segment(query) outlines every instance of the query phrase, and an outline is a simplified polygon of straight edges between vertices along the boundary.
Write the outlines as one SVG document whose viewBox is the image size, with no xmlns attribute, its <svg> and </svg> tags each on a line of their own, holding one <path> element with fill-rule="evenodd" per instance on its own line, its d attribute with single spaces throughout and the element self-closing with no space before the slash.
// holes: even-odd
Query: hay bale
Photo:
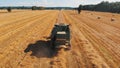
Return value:
<svg viewBox="0 0 120 68">
<path fill-rule="evenodd" d="M 11 6 L 10 8 L 9 6 L 7 9 L 8 12 L 11 12 L 12 10 Z"/>
<path fill-rule="evenodd" d="M 101 19 L 101 17 L 97 17 L 97 19 Z"/>
<path fill-rule="evenodd" d="M 115 19 L 113 18 L 111 18 L 111 21 L 115 21 Z"/>
</svg>

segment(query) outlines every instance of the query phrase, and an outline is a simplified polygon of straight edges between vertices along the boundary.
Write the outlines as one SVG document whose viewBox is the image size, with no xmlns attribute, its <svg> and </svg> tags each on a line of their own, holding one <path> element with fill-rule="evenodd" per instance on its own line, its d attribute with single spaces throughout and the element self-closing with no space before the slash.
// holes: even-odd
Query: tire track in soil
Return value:
<svg viewBox="0 0 120 68">
<path fill-rule="evenodd" d="M 53 56 L 53 58 L 50 63 L 51 64 L 51 68 L 67 68 L 66 65 L 67 63 L 65 57 L 66 59 L 66 51 L 65 53 L 64 49 L 59 49 L 61 50 L 55 50 L 55 52 Z M 65 23 L 65 22 L 62 11 L 59 11 L 58 17 L 56 23 Z"/>
<path fill-rule="evenodd" d="M 97 54 L 97 51 L 93 48 L 93 46 L 89 43 L 89 41 L 86 39 L 86 41 L 85 40 L 84 36 L 82 36 L 81 29 L 79 29 L 79 32 L 78 32 L 79 34 L 78 34 L 78 37 L 81 37 L 81 39 L 83 42 L 87 42 L 88 43 L 83 45 L 83 47 L 81 47 L 83 50 L 82 51 L 85 51 L 85 53 L 84 54 L 86 54 L 87 57 L 86 58 L 88 58 L 87 60 L 90 60 L 90 63 L 89 63 L 86 65 L 91 64 L 91 66 L 88 66 L 88 67 L 91 67 L 92 66 L 92 67 L 96 67 L 97 66 L 97 67 L 101 67 L 101 64 L 100 63 L 103 63 L 105 67 L 108 67 L 108 65 L 104 62 L 103 58 L 99 56 L 99 54 Z M 76 17 L 71 17 L 71 19 L 72 19 L 76 21 L 74 23 L 77 24 L 76 26 L 77 28 L 80 28 L 81 26 L 78 26 L 78 24 L 77 24 L 77 20 L 75 19 Z M 92 57 L 97 57 L 97 59 L 99 58 L 99 60 L 96 60 L 95 58 Z M 88 47 L 89 49 L 87 49 Z M 89 44 L 87 45 L 87 44 Z M 67 14 L 67 13 L 66 13 Z M 79 32 L 80 32 L 80 33 Z M 81 36 L 80 35 L 81 35 Z M 91 55 L 91 56 L 90 55 Z"/>
<path fill-rule="evenodd" d="M 117 53 L 119 53 L 119 52 L 115 53 L 114 47 L 111 47 L 111 46 L 115 46 L 110 44 L 113 44 L 114 42 L 110 42 L 111 40 L 105 37 L 104 35 L 100 34 L 94 30 L 95 28 L 93 29 L 92 27 L 89 27 L 90 25 L 87 25 L 85 23 L 87 23 L 87 22 L 85 22 L 80 24 L 85 24 L 80 27 L 84 26 L 83 28 L 85 29 L 82 31 L 84 33 L 84 35 L 86 35 L 86 37 L 90 37 L 90 38 L 88 38 L 91 41 L 91 43 L 94 43 L 94 46 L 96 49 L 99 50 L 99 52 L 101 52 L 100 55 L 103 56 L 106 61 L 109 65 L 110 67 L 113 68 L 113 67 L 115 68 L 119 66 L 119 60 L 118 57 L 119 55 Z M 103 50 L 103 48 L 107 50 L 105 52 L 101 52 L 101 50 Z M 111 56 L 111 58 L 106 56 L 109 54 L 109 56 Z M 85 31 L 88 32 L 88 36 L 87 33 L 84 33 Z M 100 41 L 101 40 L 101 42 L 98 42 L 97 39 Z M 116 54 L 114 56 L 111 53 Z M 93 41 L 91 40 L 90 39 L 92 38 L 93 39 Z M 99 47 L 98 46 L 96 46 L 99 43 Z M 80 18 L 78 19 L 77 16 L 76 19 L 78 19 L 79 20 Z M 111 46 L 108 46 L 108 45 L 111 45 Z M 101 47 L 102 49 L 99 48 Z M 92 34 L 90 35 L 90 33 Z M 108 40 L 110 41 L 108 42 Z M 95 44 L 94 42 L 96 42 Z M 110 60 L 109 62 L 108 60 Z M 100 37 L 102 37 L 100 38 Z M 95 39 L 95 38 L 97 38 Z M 102 44 L 100 45 L 100 44 Z M 116 47 L 118 47 L 116 46 Z M 110 47 L 108 48 L 108 47 Z M 82 21 L 82 20 L 81 20 Z M 89 27 L 89 28 L 88 27 Z M 98 31 L 98 30 L 97 30 Z M 101 31 L 100 32 L 101 32 Z M 102 45 L 102 46 L 101 46 Z M 97 47 L 97 48 L 96 48 Z M 106 53 L 105 52 L 106 52 Z M 113 53 L 114 52 L 114 53 Z M 107 55 L 106 55 L 107 54 Z M 111 60 L 110 59 L 111 59 Z"/>
<path fill-rule="evenodd" d="M 79 40 L 81 39 L 77 37 L 80 37 L 81 34 L 80 33 L 78 29 L 77 27 L 76 29 L 76 25 L 72 23 L 74 22 L 73 19 L 74 18 L 72 18 L 68 15 L 66 15 L 68 14 L 64 12 L 64 16 L 65 16 L 67 23 L 68 21 L 70 25 L 71 24 L 72 37 L 75 38 L 73 40 L 75 43 L 71 42 L 73 43 L 72 48 L 76 50 L 72 50 L 73 54 L 71 55 L 75 57 L 73 58 L 77 58 L 73 61 L 75 62 L 76 61 L 78 62 L 74 65 L 78 67 L 75 68 L 85 68 L 83 67 L 87 68 L 91 67 L 90 61 L 88 60 L 86 56 L 87 56 L 85 53 L 84 49 L 83 51 L 83 44 L 85 44 L 87 43 L 83 41 L 85 40 L 81 41 L 83 40 Z M 78 43 L 75 45 L 76 41 Z M 73 33 L 73 31 L 74 31 L 74 32 Z M 75 49 L 75 47 L 76 47 L 76 48 Z M 78 59 L 78 57 L 79 57 L 79 58 Z M 79 34 L 80 34 L 80 35 L 79 35 Z"/>
<path fill-rule="evenodd" d="M 86 31 L 86 32 L 89 32 L 89 34 L 88 35 L 86 35 L 86 33 L 84 33 L 85 35 L 89 37 L 90 36 L 94 40 L 92 41 L 95 45 L 99 43 L 99 44 L 102 44 L 103 45 L 97 48 L 98 50 L 101 50 L 100 47 L 106 49 L 106 51 L 102 52 L 101 51 L 98 51 L 101 52 L 102 54 L 104 54 L 104 58 L 106 58 L 106 62 L 109 62 L 108 64 L 109 64 L 109 65 L 111 68 L 115 68 L 119 66 L 119 61 L 118 61 L 119 60 L 118 57 L 119 55 L 117 55 L 117 53 L 119 53 L 119 52 L 115 53 L 114 51 L 116 50 L 114 50 L 114 47 L 110 47 L 115 45 L 111 45 L 111 44 L 113 44 L 113 42 L 110 43 L 111 40 L 106 38 L 104 35 L 102 35 L 93 30 L 92 28 L 89 27 L 88 29 L 86 26 L 84 29 L 86 28 L 86 30 L 84 30 L 84 32 Z M 101 42 L 99 42 L 97 40 L 95 40 L 95 38 L 98 38 L 99 41 L 101 40 Z M 111 54 L 110 53 L 116 54 L 114 56 Z M 109 54 L 109 57 L 108 58 L 106 54 Z M 108 46 L 108 45 L 111 45 L 111 46 Z M 110 56 L 113 58 L 110 58 Z M 92 31 L 90 29 L 92 29 Z M 91 35 L 89 35 L 91 33 Z M 95 32 L 96 34 L 94 34 Z M 99 38 L 100 36 L 101 38 Z M 110 41 L 108 42 L 108 40 Z M 96 42 L 96 44 L 94 42 Z M 104 54 L 106 52 L 106 54 Z M 87 38 L 90 39 L 90 38 Z M 107 60 L 110 60 L 110 61 Z M 93 35 L 91 36 L 91 35 Z M 117 57 L 115 58 L 115 57 Z M 85 26 L 85 25 L 84 25 Z M 94 41 L 94 42 L 93 42 Z M 104 46 L 104 47 L 103 47 Z M 108 47 L 109 47 L 109 48 Z M 114 53 L 113 52 L 114 52 Z M 103 55 L 102 55 L 103 56 Z M 111 60 L 110 59 L 111 59 Z M 116 65 L 117 64 L 117 65 Z"/>
</svg>

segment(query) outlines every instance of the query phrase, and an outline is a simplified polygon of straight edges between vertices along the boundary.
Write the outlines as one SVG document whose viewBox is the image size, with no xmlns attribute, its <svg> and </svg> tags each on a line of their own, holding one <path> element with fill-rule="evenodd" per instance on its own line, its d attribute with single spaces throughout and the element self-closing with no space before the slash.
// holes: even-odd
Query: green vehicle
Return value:
<svg viewBox="0 0 120 68">
<path fill-rule="evenodd" d="M 68 24 L 59 23 L 55 24 L 55 25 L 52 31 L 51 36 L 51 47 L 54 49 L 59 49 L 63 48 L 66 49 L 70 49 L 71 48 L 70 41 L 70 29 Z"/>
</svg>

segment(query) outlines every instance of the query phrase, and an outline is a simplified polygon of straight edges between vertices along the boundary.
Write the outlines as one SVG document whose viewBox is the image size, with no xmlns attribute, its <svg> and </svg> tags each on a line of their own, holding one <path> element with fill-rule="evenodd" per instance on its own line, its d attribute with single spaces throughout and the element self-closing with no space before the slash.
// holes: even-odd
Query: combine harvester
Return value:
<svg viewBox="0 0 120 68">
<path fill-rule="evenodd" d="M 62 23 L 59 23 L 55 24 L 55 25 L 52 31 L 51 36 L 51 48 L 54 49 L 59 49 L 57 50 L 62 49 L 63 49 L 63 48 L 67 50 L 69 50 L 71 48 L 70 41 L 70 32 L 69 25 L 67 24 Z"/>
<path fill-rule="evenodd" d="M 61 22 L 59 23 L 57 23 L 55 24 L 53 29 L 51 33 L 51 48 L 53 49 L 57 49 L 57 50 L 61 49 L 70 50 L 71 48 L 70 41 L 71 37 L 70 32 L 70 28 L 69 27 L 70 25 L 65 23 L 60 23 L 63 22 L 64 22 L 64 19 L 62 14 L 60 10 L 60 12 L 58 17 L 58 21 L 56 22 Z"/>
</svg>

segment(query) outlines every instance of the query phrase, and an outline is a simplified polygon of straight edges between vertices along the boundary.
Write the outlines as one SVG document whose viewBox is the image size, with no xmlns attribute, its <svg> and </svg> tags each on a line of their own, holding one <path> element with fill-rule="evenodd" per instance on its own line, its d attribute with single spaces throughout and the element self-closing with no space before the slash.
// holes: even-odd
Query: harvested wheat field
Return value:
<svg viewBox="0 0 120 68">
<path fill-rule="evenodd" d="M 17 11 L 17 10 L 8 14 L 6 11 L 0 11 L 0 68 L 120 68 L 120 20 L 120 16 L 119 14 L 107 13 L 100 12 L 82 11 L 81 14 L 77 14 L 75 11 L 69 10 L 57 11 L 59 10 L 52 10 L 32 11 L 29 10 L 25 11 Z M 67 51 L 61 50 L 56 54 L 54 54 L 54 50 L 53 50 L 48 46 L 50 45 L 47 39 L 50 35 L 55 23 L 66 23 L 70 24 L 71 34 L 71 50 Z"/>
</svg>

